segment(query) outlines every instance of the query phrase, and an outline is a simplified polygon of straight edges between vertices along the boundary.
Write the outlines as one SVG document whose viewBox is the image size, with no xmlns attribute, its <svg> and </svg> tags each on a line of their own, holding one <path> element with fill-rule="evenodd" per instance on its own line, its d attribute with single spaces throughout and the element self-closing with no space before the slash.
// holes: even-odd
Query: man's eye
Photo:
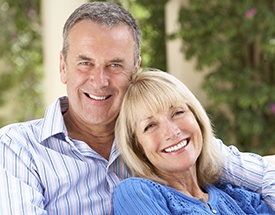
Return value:
<svg viewBox="0 0 275 215">
<path fill-rule="evenodd" d="M 87 66 L 91 65 L 90 64 L 89 62 L 81 62 L 80 65 Z"/>
<path fill-rule="evenodd" d="M 109 65 L 111 66 L 109 67 L 120 67 L 122 65 L 114 63 Z"/>
<path fill-rule="evenodd" d="M 107 66 L 108 71 L 112 73 L 120 73 L 123 69 L 123 68 L 122 64 L 114 63 L 110 64 Z"/>
</svg>

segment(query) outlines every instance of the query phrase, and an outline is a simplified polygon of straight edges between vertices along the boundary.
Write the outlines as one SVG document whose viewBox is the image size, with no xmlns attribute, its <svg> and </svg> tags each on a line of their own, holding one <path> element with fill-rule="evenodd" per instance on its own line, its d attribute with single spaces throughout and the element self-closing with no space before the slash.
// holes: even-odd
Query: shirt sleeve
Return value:
<svg viewBox="0 0 275 215">
<path fill-rule="evenodd" d="M 135 179 L 126 179 L 119 184 L 115 190 L 114 194 L 113 201 L 114 214 L 125 215 L 133 214 L 146 215 L 154 215 L 158 214 L 165 215 L 171 215 L 166 205 L 165 200 L 160 194 L 153 186 L 149 187 L 145 182 L 144 184 L 141 180 Z"/>
<path fill-rule="evenodd" d="M 250 190 L 261 194 L 263 199 L 271 206 L 275 212 L 275 167 L 271 164 L 267 163 L 262 157 L 256 154 L 250 153 L 239 152 L 237 148 L 233 146 L 227 146 L 223 144 L 221 140 L 217 139 L 216 138 L 216 142 L 220 149 L 223 155 L 227 158 L 224 166 L 222 170 L 222 174 L 221 181 L 226 183 L 230 183 L 248 188 Z"/>
<path fill-rule="evenodd" d="M 34 214 L 38 215 L 46 214 L 43 203 L 44 198 L 42 194 L 43 190 L 39 183 L 39 178 L 35 172 L 34 164 L 32 162 L 31 156 L 27 149 L 22 146 L 19 142 L 14 142 L 5 134 L 0 137 L 0 185 L 1 189 L 0 196 L 0 214 L 8 214 L 12 215 L 23 214 L 33 215 Z"/>
</svg>

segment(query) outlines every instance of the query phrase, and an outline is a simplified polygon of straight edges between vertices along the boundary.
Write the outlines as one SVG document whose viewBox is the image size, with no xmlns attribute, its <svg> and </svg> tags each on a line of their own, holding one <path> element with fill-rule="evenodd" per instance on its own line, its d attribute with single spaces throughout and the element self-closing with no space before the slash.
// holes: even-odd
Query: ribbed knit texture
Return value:
<svg viewBox="0 0 275 215">
<path fill-rule="evenodd" d="M 275 214 L 271 209 L 261 198 L 259 194 L 248 191 L 241 187 L 234 187 L 230 184 L 224 185 L 210 186 L 206 189 L 210 197 L 208 202 L 210 209 L 202 202 L 194 198 L 185 195 L 172 188 L 144 179 L 138 178 L 130 178 L 121 182 L 115 190 L 113 202 L 114 210 L 115 214 L 120 215 L 126 214 L 145 215 L 154 215 L 159 214 L 164 215 L 168 214 L 179 215 L 185 214 L 194 215 L 213 214 L 232 215 Z"/>
</svg>

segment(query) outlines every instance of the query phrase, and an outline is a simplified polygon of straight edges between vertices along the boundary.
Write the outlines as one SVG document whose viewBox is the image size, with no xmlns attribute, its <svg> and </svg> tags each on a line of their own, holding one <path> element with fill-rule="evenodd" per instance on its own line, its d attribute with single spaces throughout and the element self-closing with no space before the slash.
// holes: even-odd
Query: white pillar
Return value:
<svg viewBox="0 0 275 215">
<path fill-rule="evenodd" d="M 41 0 L 42 16 L 42 20 L 43 32 L 42 36 L 43 40 L 44 70 L 44 87 L 45 105 L 47 106 L 57 99 L 59 96 L 67 95 L 65 85 L 61 84 L 59 73 L 59 53 L 62 48 L 62 34 L 63 26 L 66 20 L 71 13 L 79 6 L 88 0 Z"/>
<path fill-rule="evenodd" d="M 196 71 L 195 66 L 195 60 L 187 61 L 181 49 L 182 45 L 182 42 L 179 38 L 174 40 L 167 40 L 166 45 L 167 57 L 167 64 L 168 72 L 174 75 L 182 81 L 192 92 L 199 99 L 202 104 L 206 104 L 207 100 L 206 95 L 201 88 L 201 84 L 205 73 L 200 72 Z M 167 2 L 165 9 L 166 21 L 165 20 L 166 30 L 166 34 L 168 35 L 177 31 L 178 31 L 179 27 L 178 19 L 180 7 L 182 5 L 186 6 L 188 1 L 189 0 L 171 0 Z"/>
</svg>

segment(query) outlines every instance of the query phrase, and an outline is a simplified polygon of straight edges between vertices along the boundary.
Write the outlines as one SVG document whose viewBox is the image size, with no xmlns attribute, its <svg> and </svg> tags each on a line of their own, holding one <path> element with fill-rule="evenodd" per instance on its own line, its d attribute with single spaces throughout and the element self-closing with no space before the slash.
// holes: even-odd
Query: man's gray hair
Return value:
<svg viewBox="0 0 275 215">
<path fill-rule="evenodd" d="M 123 24 L 129 26 L 132 32 L 135 43 L 134 57 L 135 57 L 134 61 L 137 62 L 140 56 L 141 44 L 141 32 L 135 20 L 131 14 L 122 7 L 114 3 L 108 2 L 91 2 L 83 4 L 79 7 L 70 15 L 65 24 L 63 30 L 63 47 L 62 52 L 66 61 L 67 53 L 69 48 L 68 37 L 69 32 L 73 26 L 77 23 L 82 20 L 89 20 L 95 22 L 108 28 L 111 28 L 118 25 Z"/>
</svg>

